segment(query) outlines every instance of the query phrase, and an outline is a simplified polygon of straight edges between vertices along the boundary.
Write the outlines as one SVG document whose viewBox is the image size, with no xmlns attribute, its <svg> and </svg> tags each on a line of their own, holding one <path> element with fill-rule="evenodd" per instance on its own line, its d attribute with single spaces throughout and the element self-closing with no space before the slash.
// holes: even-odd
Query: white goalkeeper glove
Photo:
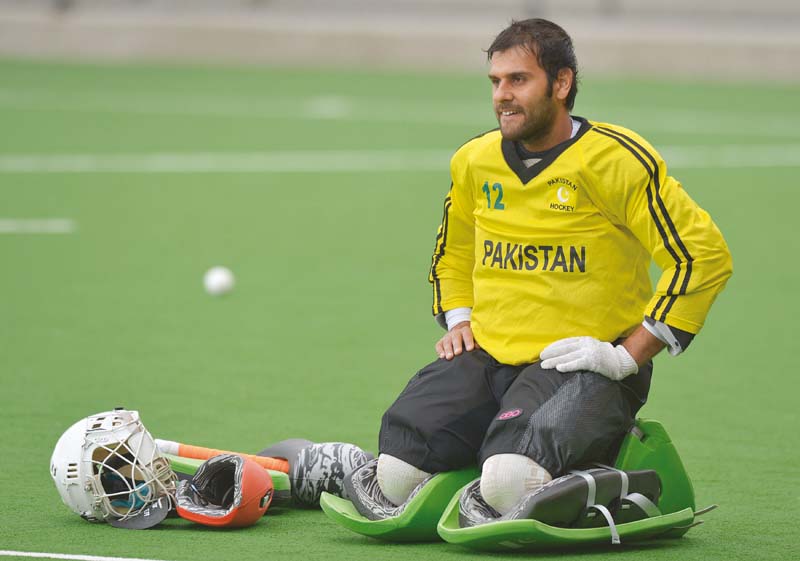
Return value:
<svg viewBox="0 0 800 561">
<path fill-rule="evenodd" d="M 552 343 L 540 353 L 541 367 L 545 369 L 555 368 L 560 372 L 569 372 L 585 370 L 597 373 L 615 381 L 619 381 L 630 375 L 638 372 L 638 366 L 633 358 L 622 345 L 615 346 L 607 342 L 602 342 L 593 337 L 584 336 L 566 338 Z"/>
</svg>

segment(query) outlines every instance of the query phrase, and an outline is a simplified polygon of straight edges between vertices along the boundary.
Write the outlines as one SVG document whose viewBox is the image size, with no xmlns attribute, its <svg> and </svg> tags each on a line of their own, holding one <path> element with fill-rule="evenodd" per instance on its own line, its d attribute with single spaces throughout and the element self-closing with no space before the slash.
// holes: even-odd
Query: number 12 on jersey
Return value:
<svg viewBox="0 0 800 561">
<path fill-rule="evenodd" d="M 486 181 L 482 189 L 487 199 L 487 208 L 492 208 L 502 210 L 506 207 L 502 201 L 503 197 L 503 186 L 499 183 L 494 183 L 491 187 L 490 191 L 489 181 Z M 495 194 L 494 204 L 492 204 L 492 192 L 496 193 Z"/>
</svg>

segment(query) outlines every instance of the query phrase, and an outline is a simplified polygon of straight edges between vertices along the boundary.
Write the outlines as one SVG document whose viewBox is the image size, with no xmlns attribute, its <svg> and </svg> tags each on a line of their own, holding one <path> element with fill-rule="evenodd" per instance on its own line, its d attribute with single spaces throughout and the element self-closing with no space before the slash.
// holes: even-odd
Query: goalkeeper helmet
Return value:
<svg viewBox="0 0 800 561">
<path fill-rule="evenodd" d="M 165 518 L 171 506 L 177 479 L 166 458 L 161 455 L 152 437 L 140 421 L 138 412 L 121 409 L 92 415 L 73 424 L 58 440 L 51 459 L 50 472 L 63 502 L 73 511 L 88 521 L 109 522 L 112 526 L 141 529 L 152 527 Z"/>
</svg>

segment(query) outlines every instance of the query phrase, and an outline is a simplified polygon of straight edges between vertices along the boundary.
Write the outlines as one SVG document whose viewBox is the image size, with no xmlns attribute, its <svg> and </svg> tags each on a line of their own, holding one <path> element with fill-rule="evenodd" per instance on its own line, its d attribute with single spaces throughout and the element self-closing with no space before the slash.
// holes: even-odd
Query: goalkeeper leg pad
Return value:
<svg viewBox="0 0 800 561">
<path fill-rule="evenodd" d="M 345 496 L 344 479 L 355 470 L 373 459 L 373 455 L 352 444 L 335 442 L 329 443 L 313 443 L 299 450 L 297 454 L 293 459 L 289 459 L 292 497 L 294 504 L 304 507 L 319 507 L 320 495 L 324 492 L 341 497 Z"/>
<path fill-rule="evenodd" d="M 304 439 L 287 439 L 271 445 L 261 451 L 256 455 L 284 459 L 289 462 L 289 476 L 291 483 L 291 502 L 296 506 L 313 508 L 318 506 L 320 496 L 323 491 L 342 497 L 344 478 L 357 468 L 373 458 L 373 455 L 352 444 L 335 442 L 327 443 L 317 443 Z"/>
</svg>

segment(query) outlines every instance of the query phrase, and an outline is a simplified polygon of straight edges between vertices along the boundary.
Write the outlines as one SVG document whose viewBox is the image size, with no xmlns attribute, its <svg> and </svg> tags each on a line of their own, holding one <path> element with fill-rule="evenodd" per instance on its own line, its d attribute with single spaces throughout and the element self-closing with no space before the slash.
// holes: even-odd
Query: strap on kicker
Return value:
<svg viewBox="0 0 800 561">
<path fill-rule="evenodd" d="M 586 507 L 587 510 L 597 510 L 603 515 L 607 522 L 611 533 L 611 543 L 615 545 L 622 544 L 617 530 L 616 525 L 610 512 L 604 505 L 596 504 L 596 492 L 597 488 L 595 479 L 589 472 L 577 470 L 574 470 L 569 473 L 577 475 L 584 479 L 588 487 Z M 623 480 L 625 488 L 627 492 L 627 477 Z"/>
<path fill-rule="evenodd" d="M 660 516 L 662 514 L 658 506 L 645 496 L 639 493 L 631 493 L 623 497 L 623 498 L 639 507 L 647 516 L 649 518 Z"/>
<path fill-rule="evenodd" d="M 621 488 L 619 498 L 621 503 L 628 495 L 629 485 L 629 478 L 628 474 L 624 471 L 611 466 L 606 465 L 601 463 L 594 463 L 594 465 L 600 468 L 605 469 L 616 472 L 620 475 L 621 479 Z M 633 428 L 638 430 L 637 426 Z"/>
</svg>

